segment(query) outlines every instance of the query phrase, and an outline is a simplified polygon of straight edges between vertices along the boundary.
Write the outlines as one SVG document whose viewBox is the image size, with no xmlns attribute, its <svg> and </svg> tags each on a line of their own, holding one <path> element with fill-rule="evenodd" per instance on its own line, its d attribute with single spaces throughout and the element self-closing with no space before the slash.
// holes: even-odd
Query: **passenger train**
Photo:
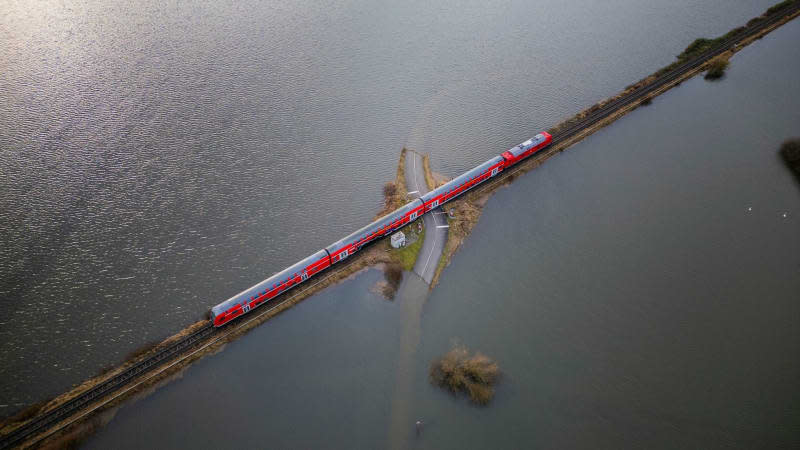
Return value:
<svg viewBox="0 0 800 450">
<path fill-rule="evenodd" d="M 252 310 L 300 284 L 329 267 L 341 262 L 368 244 L 414 221 L 424 214 L 451 200 L 509 168 L 550 144 L 552 140 L 551 134 L 541 132 L 532 138 L 485 162 L 400 208 L 384 216 L 333 244 L 321 250 L 246 290 L 211 308 L 211 319 L 215 327 L 220 327 Z"/>
</svg>

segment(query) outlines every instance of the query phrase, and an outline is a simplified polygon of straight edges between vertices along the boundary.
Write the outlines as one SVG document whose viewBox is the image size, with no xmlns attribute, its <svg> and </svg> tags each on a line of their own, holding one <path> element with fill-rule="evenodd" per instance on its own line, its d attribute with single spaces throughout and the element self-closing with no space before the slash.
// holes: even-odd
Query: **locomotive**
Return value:
<svg viewBox="0 0 800 450">
<path fill-rule="evenodd" d="M 390 234 L 394 231 L 414 221 L 424 214 L 440 206 L 504 171 L 552 143 L 552 136 L 546 132 L 541 132 L 532 138 L 514 147 L 468 171 L 450 181 L 369 224 L 364 227 L 255 285 L 237 294 L 212 308 L 210 314 L 213 326 L 220 327 L 293 288 L 305 282 L 311 277 L 351 256 L 366 245 Z"/>
</svg>

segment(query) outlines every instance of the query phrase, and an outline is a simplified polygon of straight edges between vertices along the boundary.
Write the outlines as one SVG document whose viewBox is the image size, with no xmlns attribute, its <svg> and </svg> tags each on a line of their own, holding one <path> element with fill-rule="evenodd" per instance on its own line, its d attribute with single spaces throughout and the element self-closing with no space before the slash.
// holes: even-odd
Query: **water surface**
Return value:
<svg viewBox="0 0 800 450">
<path fill-rule="evenodd" d="M 783 138 L 798 134 L 800 91 L 797 77 L 800 22 L 795 21 L 737 54 L 723 81 L 689 80 L 522 177 L 490 199 L 481 220 L 423 306 L 420 318 L 409 317 L 421 300 L 409 274 L 393 303 L 383 300 L 369 290 L 381 277 L 375 270 L 323 292 L 190 368 L 181 380 L 120 411 L 117 418 L 88 442 L 88 448 L 192 447 L 233 448 L 248 446 L 354 448 L 416 447 L 427 448 L 796 448 L 800 415 L 800 305 L 800 235 L 800 188 L 776 155 Z M 426 379 L 429 361 L 447 351 L 457 341 L 497 359 L 504 375 L 491 406 L 479 409 L 430 385 Z M 420 320 L 419 346 L 410 353 L 406 344 L 415 339 L 415 320 Z M 413 433 L 416 419 L 426 422 L 421 437 Z"/>
</svg>

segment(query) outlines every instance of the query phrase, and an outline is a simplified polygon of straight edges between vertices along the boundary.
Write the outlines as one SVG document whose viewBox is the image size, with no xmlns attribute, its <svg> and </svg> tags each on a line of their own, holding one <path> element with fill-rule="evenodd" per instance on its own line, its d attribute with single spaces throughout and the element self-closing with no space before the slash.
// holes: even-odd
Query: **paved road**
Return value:
<svg viewBox="0 0 800 450">
<path fill-rule="evenodd" d="M 442 209 L 438 207 L 422 217 L 426 234 L 423 244 L 414 267 L 414 272 L 418 274 L 426 283 L 430 284 L 432 280 L 448 236 L 447 220 Z M 418 191 L 409 197 L 417 197 L 423 195 L 429 191 L 424 176 L 422 156 L 412 151 L 407 151 L 405 162 L 405 172 L 406 184 L 409 192 Z"/>
</svg>

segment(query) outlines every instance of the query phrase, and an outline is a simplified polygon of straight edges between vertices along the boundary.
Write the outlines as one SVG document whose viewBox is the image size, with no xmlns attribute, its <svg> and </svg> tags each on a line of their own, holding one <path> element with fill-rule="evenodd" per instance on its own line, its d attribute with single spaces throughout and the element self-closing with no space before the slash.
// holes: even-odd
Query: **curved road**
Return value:
<svg viewBox="0 0 800 450">
<path fill-rule="evenodd" d="M 426 232 L 425 237 L 414 267 L 414 272 L 420 276 L 426 283 L 430 285 L 448 237 L 448 224 L 441 206 L 422 216 Z M 425 179 L 423 168 L 423 161 L 421 155 L 408 149 L 405 160 L 405 171 L 406 185 L 411 197 L 419 197 L 429 192 Z"/>
</svg>

